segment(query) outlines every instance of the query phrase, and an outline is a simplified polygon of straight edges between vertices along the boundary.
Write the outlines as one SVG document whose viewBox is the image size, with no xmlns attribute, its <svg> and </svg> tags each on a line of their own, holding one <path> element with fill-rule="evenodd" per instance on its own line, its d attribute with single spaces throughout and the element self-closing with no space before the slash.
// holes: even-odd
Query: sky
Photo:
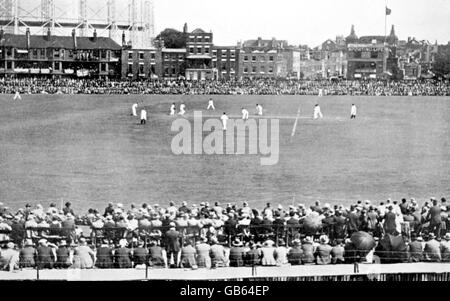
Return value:
<svg viewBox="0 0 450 301">
<path fill-rule="evenodd" d="M 348 36 L 353 23 L 358 36 L 367 35 L 384 35 L 385 25 L 385 4 L 393 11 L 388 18 L 388 34 L 393 23 L 399 38 L 405 40 L 410 36 L 444 44 L 450 41 L 450 0 L 219 0 L 154 0 L 155 33 L 159 33 L 166 28 L 182 29 L 186 21 L 191 32 L 198 27 L 214 33 L 214 44 L 223 46 L 236 45 L 237 41 L 260 38 L 269 39 L 275 37 L 281 40 L 287 40 L 291 45 L 306 44 L 314 48 L 329 38 L 333 39 L 338 35 Z M 57 17 L 77 18 L 78 0 L 55 0 Z M 88 14 L 106 20 L 107 11 L 106 0 L 87 0 L 89 7 Z M 128 5 L 131 0 L 116 0 L 118 20 L 128 20 Z M 39 6 L 40 1 L 32 0 L 20 0 L 21 6 L 30 11 Z"/>
<path fill-rule="evenodd" d="M 349 36 L 351 25 L 355 24 L 356 35 L 384 35 L 385 25 L 385 4 L 391 9 L 392 13 L 387 20 L 389 35 L 391 24 L 395 25 L 396 32 L 400 39 L 406 39 L 410 36 L 444 44 L 450 41 L 450 0 L 297 0 L 188 0 L 155 0 L 155 28 L 157 33 L 166 28 L 182 29 L 184 23 L 188 22 L 189 30 L 200 28 L 214 33 L 214 43 L 218 45 L 235 45 L 238 40 L 255 39 L 259 37 L 270 39 L 274 37 L 283 40 L 288 40 L 292 45 L 305 44 L 313 47 L 317 46 L 329 38 L 333 39 L 338 35 Z"/>
</svg>

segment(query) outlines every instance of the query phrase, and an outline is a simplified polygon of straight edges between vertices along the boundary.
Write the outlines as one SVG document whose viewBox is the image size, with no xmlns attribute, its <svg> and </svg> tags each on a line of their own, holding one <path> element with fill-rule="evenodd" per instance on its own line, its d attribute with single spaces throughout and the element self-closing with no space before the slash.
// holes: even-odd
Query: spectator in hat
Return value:
<svg viewBox="0 0 450 301">
<path fill-rule="evenodd" d="M 441 213 L 442 212 L 441 208 L 438 204 L 438 203 L 437 199 L 433 198 L 431 198 L 432 203 L 432 207 L 429 210 L 427 215 L 426 220 L 430 222 L 429 228 L 428 230 L 429 232 L 433 232 L 436 237 L 440 238 L 442 222 Z"/>
<path fill-rule="evenodd" d="M 303 252 L 301 247 L 301 243 L 300 239 L 295 239 L 293 242 L 293 246 L 289 251 L 288 256 L 288 260 L 291 265 L 301 265 L 302 263 Z"/>
<path fill-rule="evenodd" d="M 436 237 L 434 233 L 429 233 L 428 236 L 428 240 L 425 244 L 424 251 L 423 250 L 424 256 L 424 260 L 428 262 L 440 262 L 441 260 L 441 248 L 440 244 L 436 239 Z"/>
<path fill-rule="evenodd" d="M 11 272 L 15 270 L 19 269 L 19 263 L 20 257 L 19 253 L 15 248 L 15 244 L 11 242 L 10 242 L 6 244 L 6 249 L 1 249 L 0 252 L 0 270 L 5 271 L 9 271 Z"/>
<path fill-rule="evenodd" d="M 24 242 L 24 246 L 20 251 L 20 268 L 34 268 L 36 264 L 35 259 L 37 255 L 37 252 L 33 242 L 31 239 L 27 239 L 25 243 Z"/>
<path fill-rule="evenodd" d="M 184 247 L 181 248 L 181 252 L 180 263 L 182 268 L 189 269 L 187 268 L 195 269 L 197 268 L 196 257 L 196 251 L 192 244 L 191 240 L 187 240 Z"/>
<path fill-rule="evenodd" d="M 443 239 L 441 242 L 441 252 L 442 262 L 450 262 L 450 232 L 447 232 L 443 238 Z"/>
<path fill-rule="evenodd" d="M 176 230 L 175 226 L 176 227 L 175 223 L 171 222 L 169 226 L 169 230 L 165 233 L 165 243 L 167 255 L 167 259 L 170 263 L 173 256 L 174 265 L 178 267 L 178 255 L 180 251 L 180 233 Z"/>
<path fill-rule="evenodd" d="M 55 268 L 60 269 L 65 269 L 69 268 L 72 264 L 70 260 L 70 251 L 65 240 L 61 240 L 55 252 L 56 254 L 56 259 Z"/>
<path fill-rule="evenodd" d="M 235 239 L 232 244 L 232 246 L 230 250 L 229 259 L 229 263 L 230 267 L 240 267 L 244 266 L 244 262 L 245 252 L 243 245 L 243 244 L 239 239 Z"/>
<path fill-rule="evenodd" d="M 260 249 L 257 244 L 253 242 L 249 242 L 249 246 L 250 250 L 246 253 L 244 260 L 244 262 L 246 266 L 254 266 L 261 265 L 261 260 L 262 254 Z"/>
<path fill-rule="evenodd" d="M 112 269 L 113 267 L 113 260 L 114 256 L 113 254 L 113 250 L 110 246 L 108 240 L 103 240 L 99 248 L 97 248 L 96 253 L 96 258 L 95 267 L 99 268 L 100 269 Z"/>
<path fill-rule="evenodd" d="M 126 247 L 128 243 L 125 239 L 121 239 L 119 242 L 118 246 L 114 251 L 114 264 L 115 268 L 122 269 L 128 269 L 132 268 L 132 254 L 131 250 Z"/>
<path fill-rule="evenodd" d="M 333 234 L 332 236 L 336 239 L 344 239 L 347 234 L 347 219 L 344 215 L 343 217 L 342 211 L 338 210 L 335 213 L 333 220 Z"/>
<path fill-rule="evenodd" d="M 282 239 L 279 239 L 278 244 L 279 245 L 275 248 L 274 255 L 274 256 L 276 260 L 276 265 L 279 266 L 285 265 L 288 264 L 288 260 L 287 256 L 288 254 L 288 250 L 286 246 L 286 242 Z"/>
<path fill-rule="evenodd" d="M 422 238 L 417 235 L 416 233 L 412 233 L 411 236 L 411 241 L 408 246 L 408 250 L 409 262 L 419 262 L 423 261 L 423 251 Z"/>
<path fill-rule="evenodd" d="M 393 212 L 394 208 L 392 205 L 388 205 L 388 210 L 385 214 L 384 219 L 384 227 L 385 233 L 389 234 L 394 235 L 397 233 L 397 223 L 396 218 L 397 220 L 397 215 Z"/>
<path fill-rule="evenodd" d="M 331 263 L 334 264 L 343 264 L 345 263 L 345 259 L 344 254 L 345 256 L 344 240 L 342 239 L 336 239 L 333 244 L 332 247 L 330 254 L 331 256 Z"/>
<path fill-rule="evenodd" d="M 74 216 L 75 216 L 75 214 L 71 206 L 72 206 L 71 202 L 67 202 L 66 201 L 65 206 L 63 209 L 63 213 L 65 216 L 69 213 Z"/>
<path fill-rule="evenodd" d="M 302 260 L 303 264 L 314 264 L 315 258 L 314 259 L 315 248 L 313 244 L 313 240 L 311 236 L 307 236 L 303 241 L 303 242 L 301 246 L 303 253 L 303 255 Z"/>
<path fill-rule="evenodd" d="M 53 269 L 54 264 L 55 260 L 55 254 L 53 248 L 50 247 L 46 239 L 41 239 L 38 243 L 39 245 L 37 249 L 37 265 L 39 269 Z"/>
<path fill-rule="evenodd" d="M 94 266 L 95 258 L 95 254 L 93 250 L 89 247 L 85 238 L 80 238 L 79 241 L 79 246 L 75 248 L 74 253 L 74 262 L 73 266 L 74 268 L 83 269 L 92 269 Z"/>
<path fill-rule="evenodd" d="M 152 267 L 165 267 L 167 264 L 167 259 L 164 257 L 162 248 L 158 245 L 156 241 L 154 241 L 154 240 L 150 242 L 149 253 L 149 265 Z"/>
<path fill-rule="evenodd" d="M 262 255 L 261 264 L 264 266 L 275 266 L 277 263 L 275 257 L 275 250 L 274 243 L 273 241 L 269 239 L 264 242 L 262 247 L 261 250 Z"/>
<path fill-rule="evenodd" d="M 315 252 L 316 262 L 317 265 L 326 265 L 331 263 L 331 252 L 332 248 L 329 244 L 329 239 L 326 235 L 322 235 L 319 239 L 320 245 L 316 248 Z"/>
<path fill-rule="evenodd" d="M 139 241 L 138 244 L 137 249 L 136 247 L 133 251 L 133 261 L 135 269 L 138 266 L 147 265 L 148 263 L 149 256 L 149 252 L 147 248 L 144 247 L 145 243 L 143 241 Z"/>
<path fill-rule="evenodd" d="M 206 242 L 208 242 L 207 238 L 203 238 L 197 243 L 196 248 L 196 258 L 197 266 L 200 268 L 211 268 L 211 261 L 210 254 L 211 246 Z"/>
<path fill-rule="evenodd" d="M 221 245 L 218 242 L 217 238 L 213 237 L 211 240 L 211 247 L 210 251 L 211 263 L 212 268 L 220 267 L 224 267 L 227 263 L 226 254 L 225 248 Z"/>
</svg>

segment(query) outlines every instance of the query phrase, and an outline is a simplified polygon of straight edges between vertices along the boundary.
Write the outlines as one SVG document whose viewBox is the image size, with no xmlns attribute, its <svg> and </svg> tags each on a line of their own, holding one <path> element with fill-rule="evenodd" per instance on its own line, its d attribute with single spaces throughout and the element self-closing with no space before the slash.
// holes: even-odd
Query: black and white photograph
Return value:
<svg viewBox="0 0 450 301">
<path fill-rule="evenodd" d="M 329 282 L 400 282 L 450 281 L 450 115 L 450 0 L 281 0 L 275 1 L 227 0 L 0 0 L 0 285 L 9 282 L 115 282 L 176 283 L 170 294 L 210 299 L 221 296 L 273 296 L 274 283 Z"/>
</svg>

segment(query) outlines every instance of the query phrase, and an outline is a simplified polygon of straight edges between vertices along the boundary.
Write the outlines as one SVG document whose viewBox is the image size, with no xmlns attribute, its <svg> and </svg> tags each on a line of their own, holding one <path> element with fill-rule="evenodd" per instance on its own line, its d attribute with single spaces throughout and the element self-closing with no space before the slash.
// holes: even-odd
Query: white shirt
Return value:
<svg viewBox="0 0 450 301">
<path fill-rule="evenodd" d="M 146 110 L 142 110 L 141 113 L 141 120 L 147 120 L 147 111 Z"/>
<path fill-rule="evenodd" d="M 180 106 L 180 111 L 184 111 L 186 106 L 183 104 L 181 105 Z"/>
<path fill-rule="evenodd" d="M 136 112 L 138 105 L 139 104 L 133 104 L 132 109 L 133 115 L 136 116 L 137 115 Z"/>
<path fill-rule="evenodd" d="M 243 109 L 242 112 L 243 116 L 248 116 L 249 112 L 245 109 Z"/>
<path fill-rule="evenodd" d="M 213 104 L 213 100 L 210 100 L 209 102 L 209 106 L 213 106 L 214 102 Z"/>
<path fill-rule="evenodd" d="M 314 108 L 314 113 L 317 114 L 320 112 L 321 112 L 320 106 L 318 106 Z"/>
<path fill-rule="evenodd" d="M 263 115 L 263 107 L 260 105 L 257 106 L 257 111 L 258 115 Z"/>
<path fill-rule="evenodd" d="M 221 119 L 223 123 L 223 124 L 227 124 L 226 123 L 229 118 L 227 115 L 223 115 L 221 118 Z"/>
<path fill-rule="evenodd" d="M 357 110 L 356 106 L 352 106 L 351 110 L 351 114 L 354 115 L 356 115 L 357 111 Z"/>
</svg>

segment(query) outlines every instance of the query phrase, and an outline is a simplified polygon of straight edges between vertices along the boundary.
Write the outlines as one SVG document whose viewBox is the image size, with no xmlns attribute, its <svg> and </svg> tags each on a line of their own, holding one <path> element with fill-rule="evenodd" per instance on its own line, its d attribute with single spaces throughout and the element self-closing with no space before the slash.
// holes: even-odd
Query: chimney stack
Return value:
<svg viewBox="0 0 450 301">
<path fill-rule="evenodd" d="M 122 46 L 126 46 L 127 45 L 126 40 L 125 30 L 124 32 L 123 30 L 122 37 Z"/>
<path fill-rule="evenodd" d="M 77 42 L 76 31 L 74 28 L 72 31 L 72 36 L 74 48 L 74 50 L 77 50 Z"/>
<path fill-rule="evenodd" d="M 47 33 L 47 40 L 50 40 L 51 36 L 51 30 L 52 29 L 48 28 Z"/>
<path fill-rule="evenodd" d="M 98 41 L 97 40 L 97 33 L 96 29 L 94 29 L 93 38 L 94 42 Z"/>
<path fill-rule="evenodd" d="M 30 30 L 28 27 L 26 30 L 26 37 L 27 49 L 30 49 L 31 47 L 31 41 L 30 34 Z"/>
</svg>

